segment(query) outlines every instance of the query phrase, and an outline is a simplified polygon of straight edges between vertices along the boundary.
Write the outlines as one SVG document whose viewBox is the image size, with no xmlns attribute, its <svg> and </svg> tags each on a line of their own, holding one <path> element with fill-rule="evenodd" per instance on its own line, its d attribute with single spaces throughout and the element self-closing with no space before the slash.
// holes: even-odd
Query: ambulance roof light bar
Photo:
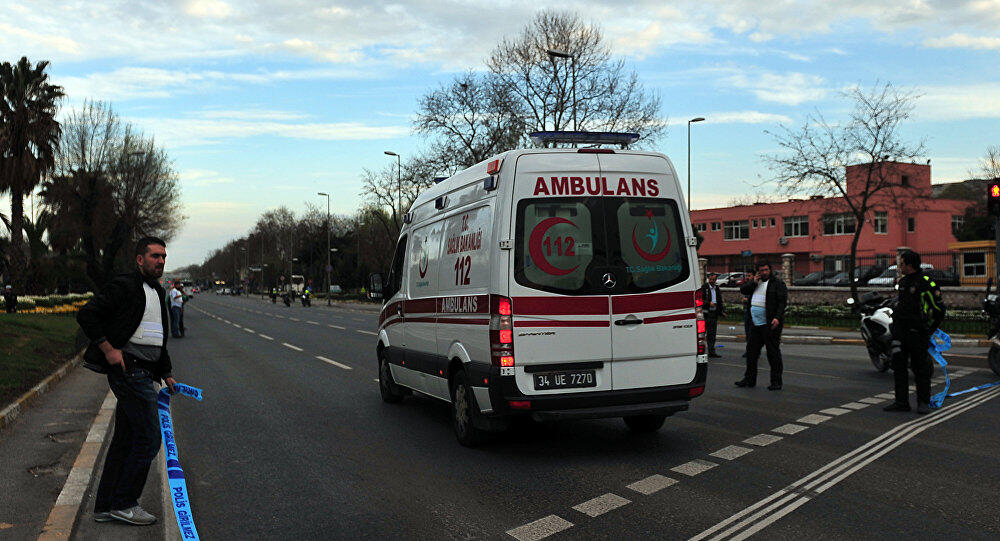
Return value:
<svg viewBox="0 0 1000 541">
<path fill-rule="evenodd" d="M 623 148 L 637 141 L 640 137 L 639 133 L 607 132 L 565 131 L 541 131 L 529 134 L 530 139 L 536 144 L 541 145 L 552 143 L 603 144 L 621 145 Z"/>
</svg>

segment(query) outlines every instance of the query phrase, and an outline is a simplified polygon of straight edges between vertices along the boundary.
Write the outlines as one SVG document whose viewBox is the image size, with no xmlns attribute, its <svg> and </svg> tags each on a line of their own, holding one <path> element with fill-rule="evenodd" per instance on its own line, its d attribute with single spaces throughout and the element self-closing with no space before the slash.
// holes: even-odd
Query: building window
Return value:
<svg viewBox="0 0 1000 541">
<path fill-rule="evenodd" d="M 963 262 L 963 276 L 968 277 L 982 277 L 986 276 L 986 252 L 967 252 L 962 254 Z"/>
<path fill-rule="evenodd" d="M 721 228 L 721 223 L 719 222 L 712 222 L 711 225 L 711 230 L 714 231 L 719 231 Z"/>
<path fill-rule="evenodd" d="M 854 234 L 856 229 L 856 222 L 852 214 L 837 214 L 835 215 L 827 215 L 823 216 L 824 235 L 835 235 Z"/>
<path fill-rule="evenodd" d="M 902 175 L 901 180 L 901 185 L 905 187 L 910 185 L 910 181 L 909 176 L 905 175 Z"/>
<path fill-rule="evenodd" d="M 876 234 L 888 234 L 888 213 L 881 211 L 876 211 L 874 214 L 874 218 L 873 227 Z"/>
<path fill-rule="evenodd" d="M 752 222 L 752 226 L 753 228 L 757 228 L 758 226 L 758 221 L 757 219 L 753 219 Z"/>
<path fill-rule="evenodd" d="M 959 232 L 964 226 L 964 215 L 952 215 L 952 231 L 953 235 L 958 236 Z"/>
<path fill-rule="evenodd" d="M 805 237 L 809 235 L 809 223 L 808 216 L 793 216 L 784 218 L 784 237 Z"/>
<path fill-rule="evenodd" d="M 909 233 L 915 232 L 915 218 L 913 217 L 908 217 L 907 220 L 907 232 L 911 232 Z"/>
<path fill-rule="evenodd" d="M 771 227 L 775 227 L 776 226 L 776 222 L 775 218 L 770 218 L 770 222 L 769 226 Z"/>
<path fill-rule="evenodd" d="M 737 221 L 724 221 L 724 240 L 745 240 L 750 238 L 749 233 L 749 220 L 741 220 Z"/>
<path fill-rule="evenodd" d="M 703 223 L 697 223 L 699 224 L 695 224 L 695 229 L 700 232 L 704 232 L 707 228 L 707 224 Z"/>
<path fill-rule="evenodd" d="M 875 265 L 879 267 L 886 268 L 890 265 L 890 260 L 892 256 L 885 254 L 876 255 L 875 260 Z"/>
</svg>

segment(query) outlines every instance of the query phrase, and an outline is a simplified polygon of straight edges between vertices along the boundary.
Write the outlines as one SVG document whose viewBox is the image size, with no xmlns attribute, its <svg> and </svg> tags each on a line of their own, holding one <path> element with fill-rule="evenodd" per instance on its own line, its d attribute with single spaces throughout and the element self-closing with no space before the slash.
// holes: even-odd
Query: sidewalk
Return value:
<svg viewBox="0 0 1000 541">
<path fill-rule="evenodd" d="M 23 539 L 35 539 L 44 527 L 50 512 L 67 479 L 97 413 L 108 391 L 107 381 L 103 377 L 78 366 L 67 373 L 64 379 L 36 399 L 29 407 L 23 408 L 16 422 L 0 430 L 0 477 L 3 481 L 3 488 L 0 492 L 0 538 Z"/>
<path fill-rule="evenodd" d="M 815 327 L 809 327 L 787 326 L 782 333 L 782 343 L 795 344 L 836 344 L 863 345 L 864 343 L 859 330 L 828 330 Z M 737 326 L 727 322 L 719 322 L 717 338 L 718 341 L 728 341 L 745 342 L 742 325 Z M 967 338 L 959 334 L 951 335 L 953 347 L 989 347 L 990 341 L 985 339 Z"/>
</svg>

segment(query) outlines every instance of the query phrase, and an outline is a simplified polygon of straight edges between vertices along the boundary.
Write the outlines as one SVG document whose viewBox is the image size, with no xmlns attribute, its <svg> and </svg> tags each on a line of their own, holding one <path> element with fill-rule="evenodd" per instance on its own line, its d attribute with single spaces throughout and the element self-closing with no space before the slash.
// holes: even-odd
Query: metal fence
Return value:
<svg viewBox="0 0 1000 541">
<path fill-rule="evenodd" d="M 897 281 L 896 252 L 881 254 L 872 254 L 856 257 L 854 276 L 848 274 L 850 255 L 833 255 L 819 256 L 808 254 L 796 254 L 792 264 L 791 278 L 782 277 L 792 285 L 848 287 L 855 281 L 859 287 L 892 287 Z M 995 252 L 991 249 L 978 248 L 952 252 L 921 254 L 922 264 L 926 273 L 942 287 L 962 286 L 971 287 L 985 287 L 988 279 L 996 276 Z M 735 286 L 746 271 L 753 272 L 760 257 L 726 256 L 709 257 L 707 270 L 724 274 L 719 278 L 722 285 Z M 768 259 L 776 272 L 782 272 L 782 258 L 770 256 Z M 730 272 L 735 276 L 725 276 Z"/>
</svg>

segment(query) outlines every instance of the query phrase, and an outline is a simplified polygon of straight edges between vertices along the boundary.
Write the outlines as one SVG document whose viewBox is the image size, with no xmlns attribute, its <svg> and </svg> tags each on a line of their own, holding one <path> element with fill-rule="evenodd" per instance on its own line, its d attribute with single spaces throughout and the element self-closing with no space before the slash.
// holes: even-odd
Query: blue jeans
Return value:
<svg viewBox="0 0 1000 541">
<path fill-rule="evenodd" d="M 110 388 L 118 400 L 115 412 L 114 434 L 109 446 L 96 496 L 94 512 L 127 509 L 136 505 L 144 487 L 151 465 L 159 450 L 161 444 L 158 420 L 157 395 L 150 374 L 144 370 L 134 369 L 125 375 L 118 367 L 113 367 L 107 376 Z"/>
<path fill-rule="evenodd" d="M 182 316 L 182 308 L 175 306 L 171 306 L 171 330 L 173 338 L 177 338 L 181 336 L 180 328 L 180 324 Z"/>
</svg>

